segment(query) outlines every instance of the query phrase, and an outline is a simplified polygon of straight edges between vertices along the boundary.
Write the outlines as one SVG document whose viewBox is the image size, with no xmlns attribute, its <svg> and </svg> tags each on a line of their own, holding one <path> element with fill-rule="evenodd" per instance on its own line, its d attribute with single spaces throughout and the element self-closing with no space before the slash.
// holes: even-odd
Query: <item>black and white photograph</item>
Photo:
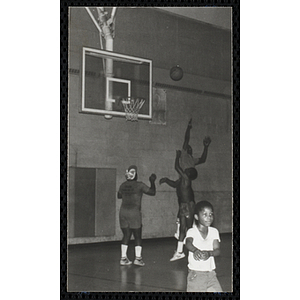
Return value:
<svg viewBox="0 0 300 300">
<path fill-rule="evenodd" d="M 297 299 L 300 263 L 298 257 L 300 140 L 299 95 L 300 44 L 299 39 L 299 1 L 282 2 L 218 1 L 195 1 L 149 2 L 110 1 L 89 1 L 17 1 L 13 3 L 4 1 L 2 5 L 1 28 L 1 161 L 1 264 L 2 282 L 1 299 L 98 299 L 107 300 L 228 299 L 232 300 Z"/>
<path fill-rule="evenodd" d="M 67 217 L 67 292 L 85 293 L 100 292 L 186 292 L 233 293 L 233 280 L 234 209 L 233 204 L 233 50 L 232 7 L 175 7 L 69 6 L 68 13 L 68 182 Z"/>
</svg>

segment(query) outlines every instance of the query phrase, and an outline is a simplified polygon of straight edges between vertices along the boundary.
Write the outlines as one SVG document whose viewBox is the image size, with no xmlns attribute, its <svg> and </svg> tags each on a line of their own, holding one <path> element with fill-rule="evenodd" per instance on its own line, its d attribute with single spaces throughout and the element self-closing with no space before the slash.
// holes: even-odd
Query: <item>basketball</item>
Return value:
<svg viewBox="0 0 300 300">
<path fill-rule="evenodd" d="M 181 80 L 183 76 L 183 72 L 182 67 L 181 69 L 178 65 L 176 66 L 172 68 L 171 68 L 170 72 L 170 76 L 172 80 L 177 81 Z"/>
</svg>

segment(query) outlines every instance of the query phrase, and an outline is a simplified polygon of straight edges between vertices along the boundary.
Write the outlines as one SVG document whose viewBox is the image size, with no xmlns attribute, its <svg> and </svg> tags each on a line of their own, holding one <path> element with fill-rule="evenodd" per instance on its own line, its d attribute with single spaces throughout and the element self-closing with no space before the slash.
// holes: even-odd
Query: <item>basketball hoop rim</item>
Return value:
<svg viewBox="0 0 300 300">
<path fill-rule="evenodd" d="M 124 108 L 126 120 L 134 121 L 138 121 L 138 118 L 139 112 L 145 102 L 145 99 L 141 99 L 137 98 L 136 99 L 132 98 L 129 99 L 131 100 L 127 100 L 127 101 L 123 99 L 122 102 Z"/>
</svg>

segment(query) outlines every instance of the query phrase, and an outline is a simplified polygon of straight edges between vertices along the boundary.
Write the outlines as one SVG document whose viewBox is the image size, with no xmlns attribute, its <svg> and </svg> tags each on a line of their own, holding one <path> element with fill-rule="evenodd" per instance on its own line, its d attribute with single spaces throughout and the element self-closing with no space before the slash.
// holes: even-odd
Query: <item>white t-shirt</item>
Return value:
<svg viewBox="0 0 300 300">
<path fill-rule="evenodd" d="M 206 238 L 204 240 L 196 225 L 192 225 L 194 226 L 188 230 L 186 235 L 185 242 L 186 244 L 186 239 L 188 238 L 192 238 L 194 242 L 192 242 L 195 247 L 201 250 L 212 251 L 213 249 L 213 241 L 217 239 L 220 243 L 220 238 L 219 233 L 217 229 L 212 227 L 208 227 L 208 233 Z M 193 254 L 193 252 L 189 251 L 188 260 L 188 268 L 192 270 L 201 271 L 211 271 L 215 269 L 216 268 L 215 263 L 214 257 L 210 256 L 206 261 L 202 260 L 198 261 L 194 259 Z"/>
</svg>

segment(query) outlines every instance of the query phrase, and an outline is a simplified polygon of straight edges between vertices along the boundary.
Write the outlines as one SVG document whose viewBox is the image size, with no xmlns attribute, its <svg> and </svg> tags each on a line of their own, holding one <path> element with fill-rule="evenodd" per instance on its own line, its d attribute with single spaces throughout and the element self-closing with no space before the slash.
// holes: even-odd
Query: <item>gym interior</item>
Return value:
<svg viewBox="0 0 300 300">
<path fill-rule="evenodd" d="M 203 138 L 208 135 L 212 140 L 205 163 L 197 166 L 198 178 L 192 183 L 196 201 L 207 200 L 213 204 L 215 219 L 212 226 L 219 230 L 221 239 L 221 254 L 216 260 L 218 278 L 224 292 L 232 292 L 232 210 L 232 54 L 231 8 L 171 8 L 141 7 L 137 8 L 121 7 L 115 9 L 106 6 L 101 12 L 108 18 L 115 13 L 113 21 L 107 25 L 112 32 L 111 49 L 105 48 L 105 27 L 100 34 L 96 8 L 70 7 L 69 12 L 69 39 L 68 168 L 68 233 L 67 292 L 126 292 L 130 291 L 139 292 L 186 292 L 187 258 L 170 263 L 171 257 L 176 247 L 175 233 L 178 204 L 175 190 L 165 184 L 159 185 L 159 178 L 166 177 L 176 180 L 178 175 L 174 167 L 176 151 L 182 148 L 186 128 L 191 118 L 192 124 L 190 139 L 194 157 L 200 157 L 203 151 Z M 83 78 L 97 78 L 97 73 L 87 72 L 84 63 L 83 49 L 106 50 L 128 57 L 139 58 L 151 61 L 150 75 L 146 81 L 152 100 L 143 108 L 147 117 L 139 117 L 134 121 L 127 119 L 125 111 L 115 115 L 96 110 L 84 111 L 83 94 L 88 95 L 89 85 L 83 86 Z M 149 175 L 156 174 L 156 196 L 142 195 L 142 230 L 144 267 L 132 266 L 120 266 L 120 244 L 122 233 L 119 224 L 119 212 L 122 200 L 117 199 L 118 188 L 125 179 L 125 170 L 131 165 L 137 165 L 139 180 L 149 185 Z M 134 240 L 128 247 L 128 256 L 133 258 Z M 170 73 L 175 66 L 180 71 L 179 75 Z"/>
</svg>

